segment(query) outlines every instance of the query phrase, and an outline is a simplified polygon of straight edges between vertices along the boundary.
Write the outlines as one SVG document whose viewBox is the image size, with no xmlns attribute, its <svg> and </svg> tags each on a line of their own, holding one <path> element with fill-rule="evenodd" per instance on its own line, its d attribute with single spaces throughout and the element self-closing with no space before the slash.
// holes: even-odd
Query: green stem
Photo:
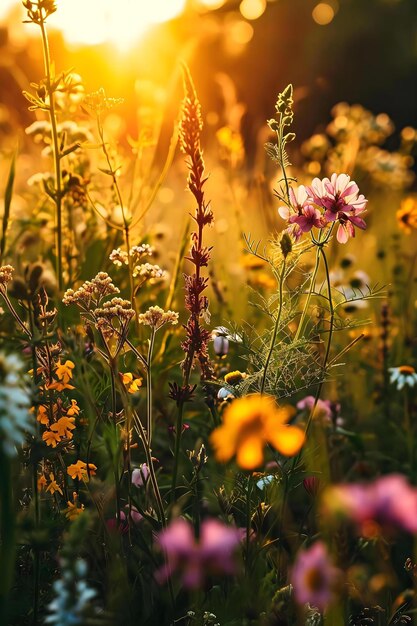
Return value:
<svg viewBox="0 0 417 626">
<path fill-rule="evenodd" d="M 410 409 L 409 396 L 407 388 L 405 386 L 404 391 L 404 420 L 405 430 L 407 438 L 407 443 L 409 459 L 411 475 L 413 476 L 414 468 L 413 456 L 413 452 L 414 444 L 412 423 L 410 413 Z"/>
<path fill-rule="evenodd" d="M 116 421 L 117 411 L 117 407 L 116 400 L 117 402 L 116 391 L 116 380 L 115 365 L 113 361 L 110 361 L 111 389 L 112 414 L 115 431 L 115 435 L 117 439 L 117 426 Z M 114 472 L 115 487 L 116 493 L 116 503 L 117 519 L 118 525 L 120 525 L 121 517 L 120 494 L 120 488 L 118 467 L 119 461 L 119 445 L 117 445 L 117 449 L 115 457 L 113 460 Z"/>
<path fill-rule="evenodd" d="M 322 245 L 318 249 L 322 255 L 324 263 L 328 296 L 330 314 L 329 323 L 329 331 L 327 345 L 322 367 L 323 374 L 323 378 L 319 384 L 315 397 L 314 403 L 307 422 L 306 429 L 306 435 L 309 430 L 322 389 L 330 352 L 334 326 L 334 308 L 331 289 L 330 274 L 326 254 Z"/>
<path fill-rule="evenodd" d="M 250 542 L 251 520 L 251 497 L 253 489 L 253 484 L 251 475 L 248 476 L 246 495 L 246 525 L 245 548 L 245 572 L 247 576 L 249 574 L 250 562 Z"/>
<path fill-rule="evenodd" d="M 272 357 L 273 352 L 279 327 L 283 305 L 283 286 L 285 277 L 286 267 L 286 260 L 284 259 L 279 282 L 279 306 L 275 322 L 274 329 L 269 348 L 267 357 L 264 368 L 260 390 L 260 393 L 263 394 L 265 386 L 269 364 Z"/>
<path fill-rule="evenodd" d="M 283 148 L 284 144 L 283 135 L 284 129 L 282 123 L 283 116 L 281 113 L 281 122 L 279 126 L 280 129 L 278 133 L 278 144 L 280 152 L 280 157 L 281 167 L 285 183 L 286 191 L 286 198 L 288 203 L 290 204 L 289 189 L 289 184 L 286 172 L 286 169 L 284 165 L 284 152 Z"/>
<path fill-rule="evenodd" d="M 8 308 L 10 312 L 19 326 L 23 331 L 30 339 L 32 338 L 32 334 L 28 329 L 15 310 L 5 290 L 2 290 L 1 293 Z"/>
<path fill-rule="evenodd" d="M 113 168 L 112 161 L 105 142 L 103 126 L 102 127 L 100 115 L 97 115 L 97 126 L 103 152 L 105 156 L 108 167 L 113 183 L 114 188 L 116 192 L 118 202 L 122 213 L 124 237 L 125 237 L 125 244 L 127 249 L 129 274 L 130 298 L 134 309 L 137 315 L 134 292 L 135 293 L 133 277 L 133 264 L 130 249 L 131 249 L 130 242 L 130 222 L 126 214 L 122 196 L 119 185 L 118 185 L 116 172 Z"/>
<path fill-rule="evenodd" d="M 174 459 L 174 464 L 172 476 L 171 489 L 171 501 L 174 503 L 177 484 L 177 479 L 179 463 L 180 448 L 182 432 L 183 418 L 184 404 L 181 400 L 178 407 L 178 410 L 176 424 L 175 436 Z"/>
<path fill-rule="evenodd" d="M 152 359 L 155 337 L 155 329 L 152 327 L 151 336 L 149 340 L 149 344 L 147 358 L 147 364 L 148 364 L 146 372 L 147 372 L 147 436 L 150 449 L 152 448 L 152 431 L 153 427 L 152 418 Z"/>
<path fill-rule="evenodd" d="M 299 338 L 304 325 L 305 319 L 308 311 L 311 298 L 314 289 L 318 271 L 320 258 L 320 247 L 318 245 L 316 253 L 316 260 L 314 269 L 311 278 L 308 295 L 303 310 L 294 340 L 295 343 Z"/>
<path fill-rule="evenodd" d="M 49 114 L 51 126 L 53 155 L 55 175 L 55 185 L 54 200 L 56 208 L 56 226 L 57 230 L 56 237 L 56 251 L 57 257 L 56 261 L 57 265 L 56 267 L 59 289 L 62 293 L 63 287 L 62 254 L 62 201 L 63 193 L 62 188 L 59 140 L 57 126 L 55 106 L 55 96 L 51 78 L 51 65 L 49 45 L 44 19 L 42 18 L 39 23 L 41 30 L 46 78 L 46 86 L 49 99 Z"/>
</svg>

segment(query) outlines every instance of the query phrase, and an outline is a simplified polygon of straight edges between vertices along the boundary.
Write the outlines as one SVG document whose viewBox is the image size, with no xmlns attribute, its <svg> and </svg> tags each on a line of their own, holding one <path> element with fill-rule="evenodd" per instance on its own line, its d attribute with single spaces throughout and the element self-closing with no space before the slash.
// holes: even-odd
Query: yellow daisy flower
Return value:
<svg viewBox="0 0 417 626">
<path fill-rule="evenodd" d="M 235 454 L 238 465 L 243 469 L 252 470 L 262 465 L 264 457 L 263 449 L 268 442 L 283 455 L 292 456 L 298 453 L 304 442 L 305 436 L 304 431 L 298 427 L 287 424 L 288 420 L 294 415 L 295 411 L 291 406 L 278 407 L 272 397 L 259 394 L 255 394 L 236 399 L 227 406 L 223 414 L 223 424 L 213 431 L 210 438 L 217 460 L 224 463 L 228 462 Z"/>
</svg>

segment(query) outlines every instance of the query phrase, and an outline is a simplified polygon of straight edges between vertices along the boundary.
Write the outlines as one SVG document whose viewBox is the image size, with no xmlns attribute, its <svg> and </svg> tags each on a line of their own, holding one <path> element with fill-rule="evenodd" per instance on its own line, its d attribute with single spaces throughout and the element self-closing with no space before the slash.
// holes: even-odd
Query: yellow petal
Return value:
<svg viewBox="0 0 417 626">
<path fill-rule="evenodd" d="M 223 426 L 216 428 L 211 434 L 210 437 L 210 442 L 215 452 L 216 459 L 220 462 L 224 463 L 230 460 L 233 456 L 235 452 L 235 441 L 233 437 L 231 437 L 229 431 Z"/>
<path fill-rule="evenodd" d="M 263 463 L 263 440 L 257 435 L 253 436 L 247 437 L 241 441 L 238 447 L 236 460 L 239 466 L 243 469 L 252 470 L 259 466 Z"/>
<path fill-rule="evenodd" d="M 292 456 L 298 453 L 304 443 L 305 437 L 305 433 L 301 428 L 294 426 L 281 426 L 273 432 L 269 431 L 268 434 L 268 441 L 282 454 L 288 456 Z"/>
</svg>

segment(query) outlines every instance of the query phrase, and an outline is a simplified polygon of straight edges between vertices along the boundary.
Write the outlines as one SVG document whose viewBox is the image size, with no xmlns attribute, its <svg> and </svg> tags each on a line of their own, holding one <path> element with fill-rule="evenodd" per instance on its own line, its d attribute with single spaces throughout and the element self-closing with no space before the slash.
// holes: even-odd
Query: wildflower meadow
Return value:
<svg viewBox="0 0 417 626">
<path fill-rule="evenodd" d="M 372 626 L 417 625 L 417 194 L 416 189 L 417 100 L 409 67 L 417 68 L 415 3 L 405 0 L 334 1 L 286 0 L 163 0 L 145 3 L 50 0 L 8 1 L 0 12 L 0 593 L 0 626 Z M 402 48 L 384 34 L 387 20 L 407 42 L 414 22 L 413 48 Z M 360 39 L 359 25 L 372 18 L 373 40 Z M 407 98 L 399 86 L 399 66 L 409 90 Z M 355 49 L 363 74 L 351 71 Z M 372 45 L 381 56 L 372 65 Z"/>
</svg>

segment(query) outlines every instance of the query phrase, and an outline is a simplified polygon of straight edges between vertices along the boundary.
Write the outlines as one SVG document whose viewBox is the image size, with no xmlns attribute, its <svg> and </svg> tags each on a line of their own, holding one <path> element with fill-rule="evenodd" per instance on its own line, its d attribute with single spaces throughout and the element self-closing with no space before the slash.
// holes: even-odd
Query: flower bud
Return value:
<svg viewBox="0 0 417 626">
<path fill-rule="evenodd" d="M 226 337 L 222 336 L 216 336 L 213 340 L 213 345 L 215 354 L 220 357 L 227 355 L 229 348 L 229 341 Z"/>
</svg>

